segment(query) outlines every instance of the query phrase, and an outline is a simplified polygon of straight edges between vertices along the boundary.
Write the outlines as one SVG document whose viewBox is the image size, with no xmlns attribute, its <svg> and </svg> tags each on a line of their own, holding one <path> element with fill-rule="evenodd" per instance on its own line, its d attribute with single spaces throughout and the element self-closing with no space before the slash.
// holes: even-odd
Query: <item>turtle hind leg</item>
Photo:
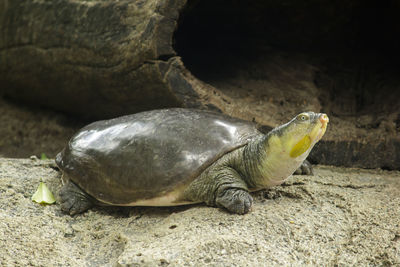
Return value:
<svg viewBox="0 0 400 267">
<path fill-rule="evenodd" d="M 61 189 L 59 194 L 61 206 L 61 210 L 66 213 L 73 215 L 84 212 L 93 206 L 93 201 L 91 197 L 72 182 L 69 181 L 63 185 Z"/>
</svg>

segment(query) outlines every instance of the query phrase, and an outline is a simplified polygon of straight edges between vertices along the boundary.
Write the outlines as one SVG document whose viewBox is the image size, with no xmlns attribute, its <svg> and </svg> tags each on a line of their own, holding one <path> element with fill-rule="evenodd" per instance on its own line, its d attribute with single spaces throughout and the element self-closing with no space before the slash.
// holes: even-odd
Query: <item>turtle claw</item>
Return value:
<svg viewBox="0 0 400 267">
<path fill-rule="evenodd" d="M 245 214 L 249 212 L 251 208 L 253 201 L 253 199 L 250 194 L 246 191 L 239 189 L 228 189 L 224 191 L 223 191 L 221 195 L 217 197 L 216 201 L 216 205 L 224 207 L 228 210 L 233 213 L 240 214 Z"/>
<path fill-rule="evenodd" d="M 310 162 L 306 160 L 304 160 L 304 161 L 301 165 L 294 173 L 296 175 L 313 175 L 313 168 Z"/>
<path fill-rule="evenodd" d="M 77 186 L 71 182 L 67 182 L 61 189 L 59 195 L 60 196 L 61 210 L 69 215 L 73 215 L 81 213 L 87 210 L 93 206 L 93 202 L 89 200 L 90 196 L 85 193 Z"/>
</svg>

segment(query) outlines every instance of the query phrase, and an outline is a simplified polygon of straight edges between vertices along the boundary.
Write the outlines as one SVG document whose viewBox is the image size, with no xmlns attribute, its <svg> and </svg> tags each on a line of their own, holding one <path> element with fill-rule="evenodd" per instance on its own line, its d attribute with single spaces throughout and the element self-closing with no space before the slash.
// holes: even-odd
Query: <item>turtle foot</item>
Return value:
<svg viewBox="0 0 400 267">
<path fill-rule="evenodd" d="M 92 202 L 89 195 L 82 191 L 78 186 L 71 182 L 66 182 L 61 189 L 59 194 L 60 198 L 61 208 L 62 211 L 69 214 L 69 215 L 73 215 L 84 212 L 93 206 Z"/>
<path fill-rule="evenodd" d="M 253 199 L 250 194 L 246 191 L 240 189 L 236 189 L 232 188 L 233 189 L 228 189 L 224 191 L 217 197 L 216 201 L 216 205 L 224 207 L 230 211 L 230 212 L 240 214 L 245 214 L 249 212 L 251 208 L 253 201 Z"/>
<path fill-rule="evenodd" d="M 310 162 L 306 160 L 304 160 L 304 161 L 301 165 L 294 173 L 296 175 L 313 175 L 313 168 Z"/>
</svg>

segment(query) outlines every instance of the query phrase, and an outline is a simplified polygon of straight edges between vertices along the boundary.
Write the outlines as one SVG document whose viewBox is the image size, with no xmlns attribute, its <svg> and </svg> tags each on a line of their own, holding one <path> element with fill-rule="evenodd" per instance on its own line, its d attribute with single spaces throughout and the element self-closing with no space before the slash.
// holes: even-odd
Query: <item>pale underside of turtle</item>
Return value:
<svg viewBox="0 0 400 267">
<path fill-rule="evenodd" d="M 67 147 L 57 156 L 56 161 L 63 172 L 64 187 L 69 184 L 77 185 L 77 190 L 83 197 L 87 193 L 91 199 L 107 205 L 134 206 L 140 205 L 161 206 L 169 206 L 200 202 L 182 198 L 182 192 L 208 168 L 224 156 L 244 146 L 253 140 L 264 136 L 253 123 L 206 111 L 177 108 L 151 111 L 121 117 L 109 120 L 95 122 L 81 129 L 70 141 Z M 68 195 L 71 190 L 65 190 L 62 202 L 73 195 Z M 82 211 L 87 208 L 78 208 L 75 213 Z"/>
</svg>

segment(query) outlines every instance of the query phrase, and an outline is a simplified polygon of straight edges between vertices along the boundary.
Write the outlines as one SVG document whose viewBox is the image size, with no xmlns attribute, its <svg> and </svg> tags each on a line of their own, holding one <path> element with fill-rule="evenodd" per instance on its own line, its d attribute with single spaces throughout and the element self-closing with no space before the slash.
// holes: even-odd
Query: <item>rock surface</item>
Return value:
<svg viewBox="0 0 400 267">
<path fill-rule="evenodd" d="M 350 0 L 346 4 L 325 0 L 289 1 L 234 1 L 228 5 L 226 1 L 146 0 L 97 1 L 77 0 L 22 0 L 16 1 L 0 0 L 0 96 L 37 106 L 42 106 L 91 120 L 102 119 L 148 110 L 166 107 L 186 107 L 216 110 L 232 116 L 255 122 L 263 126 L 274 127 L 286 122 L 298 113 L 309 110 L 328 113 L 331 128 L 311 155 L 315 162 L 322 164 L 368 168 L 383 168 L 400 170 L 400 116 L 399 41 L 392 37 L 400 34 L 399 5 L 397 1 L 372 1 Z"/>
<path fill-rule="evenodd" d="M 122 114 L 131 113 L 155 107 L 177 106 L 181 103 L 177 93 L 170 91 L 169 83 L 180 79 L 175 70 L 182 64 L 172 48 L 172 37 L 178 16 L 178 11 L 184 4 L 185 0 L 173 1 L 150 0 L 146 1 L 82 1 L 58 0 L 56 1 L 0 1 L 0 78 L 1 90 L 14 99 L 77 114 L 83 117 L 100 118 L 111 117 Z M 185 91 L 184 85 L 180 83 L 179 92 Z"/>
<path fill-rule="evenodd" d="M 389 266 L 400 265 L 400 172 L 392 171 L 349 169 L 321 166 L 316 167 L 314 176 L 294 176 L 287 184 L 254 194 L 255 202 L 252 212 L 243 216 L 233 215 L 219 209 L 200 205 L 170 208 L 139 207 L 125 208 L 118 207 L 96 208 L 78 216 L 72 217 L 62 214 L 58 205 L 42 206 L 30 200 L 41 178 L 55 194 L 60 188 L 60 174 L 51 160 L 19 159 L 0 158 L 0 266 L 147 266 L 167 265 L 176 266 L 200 266 L 206 264 L 217 266 L 279 266 L 286 265 L 298 266 L 308 264 L 321 265 L 370 265 Z"/>
</svg>

